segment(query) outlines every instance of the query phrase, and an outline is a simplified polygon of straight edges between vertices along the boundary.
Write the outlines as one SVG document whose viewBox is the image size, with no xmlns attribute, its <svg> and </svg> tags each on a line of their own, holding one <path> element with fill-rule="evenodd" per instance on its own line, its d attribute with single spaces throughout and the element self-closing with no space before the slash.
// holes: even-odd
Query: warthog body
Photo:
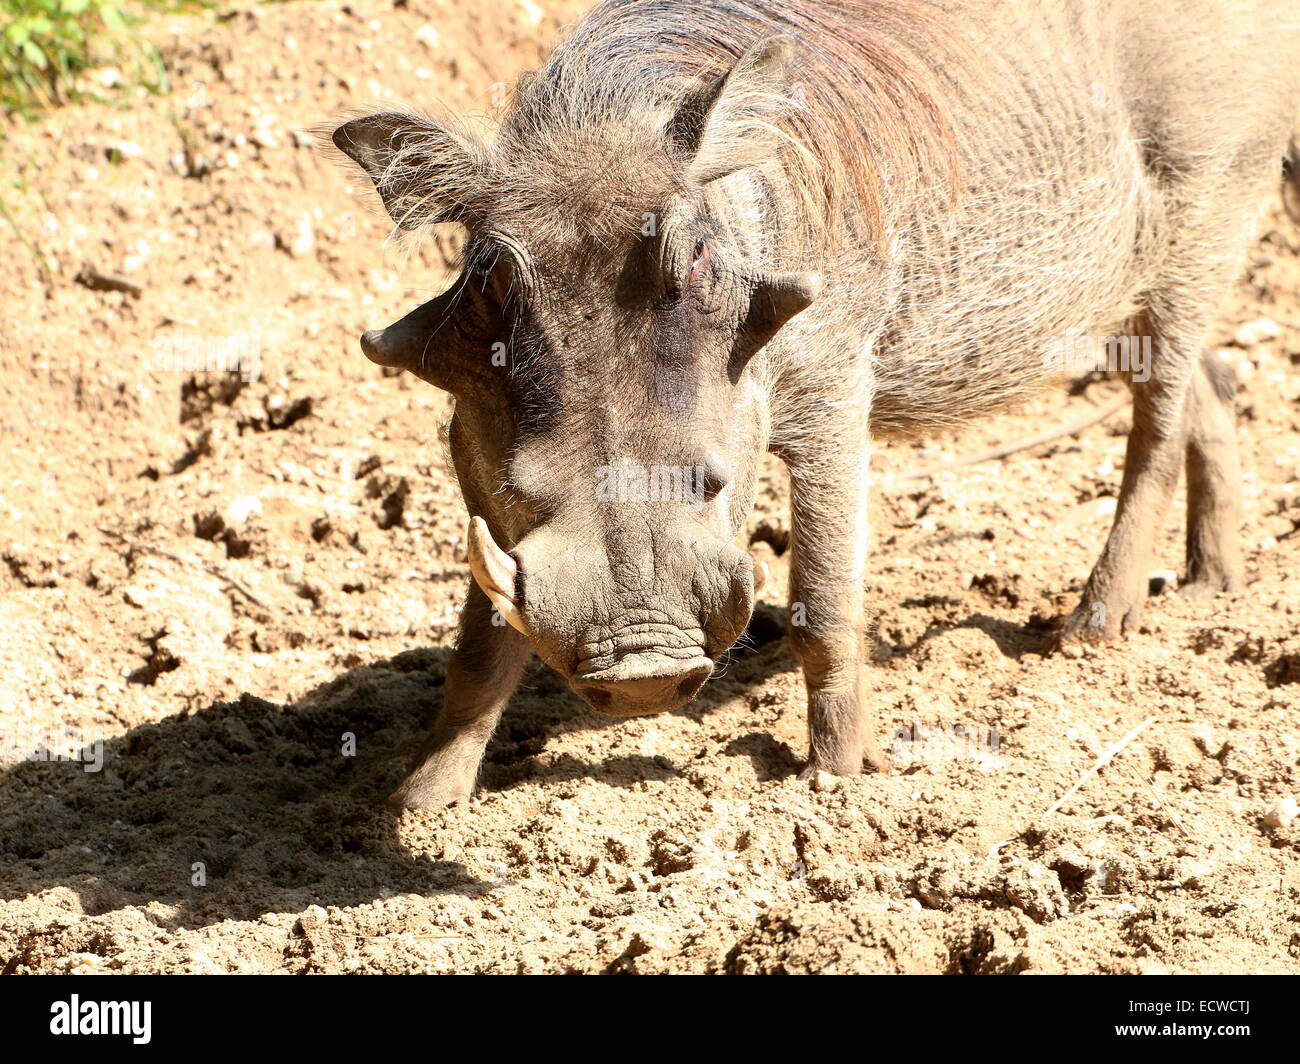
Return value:
<svg viewBox="0 0 1300 1064">
<path fill-rule="evenodd" d="M 759 454 L 777 453 L 792 474 L 792 642 L 809 689 L 810 770 L 844 774 L 887 765 L 872 735 L 861 672 L 870 441 L 933 430 L 1006 406 L 1052 377 L 1072 337 L 1138 337 L 1123 370 L 1134 392 L 1134 419 L 1116 522 L 1065 638 L 1111 638 L 1134 624 L 1143 603 L 1150 544 L 1184 465 L 1190 479 L 1186 585 L 1195 592 L 1230 588 L 1238 578 L 1238 477 L 1227 372 L 1201 357 L 1204 338 L 1280 167 L 1300 101 L 1300 11 L 1274 0 L 834 0 L 610 0 L 580 22 L 540 72 L 522 77 L 494 132 L 392 113 L 355 119 L 336 130 L 333 142 L 368 171 L 401 229 L 457 221 L 469 229 L 464 277 L 397 325 L 362 338 L 366 354 L 455 393 L 451 449 L 470 515 L 471 586 L 438 720 L 395 799 L 410 806 L 451 802 L 470 793 L 484 748 L 532 648 L 596 708 L 617 714 L 669 710 L 690 699 L 749 620 L 755 567 L 732 543 L 752 507 Z"/>
</svg>

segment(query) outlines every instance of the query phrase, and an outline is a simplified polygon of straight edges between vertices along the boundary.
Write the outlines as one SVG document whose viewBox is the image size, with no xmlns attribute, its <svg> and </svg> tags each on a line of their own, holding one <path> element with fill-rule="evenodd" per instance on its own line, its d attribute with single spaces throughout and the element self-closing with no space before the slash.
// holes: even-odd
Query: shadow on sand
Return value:
<svg viewBox="0 0 1300 1064">
<path fill-rule="evenodd" d="M 0 897 L 13 899 L 61 886 L 76 892 L 83 912 L 94 915 L 129 905 L 160 904 L 151 918 L 164 925 L 195 927 L 230 919 L 255 920 L 265 912 L 298 912 L 310 904 L 352 906 L 399 893 L 486 893 L 495 888 L 455 860 L 438 859 L 437 849 L 416 855 L 399 839 L 397 815 L 383 804 L 440 704 L 449 648 L 417 649 L 348 670 L 289 704 L 272 703 L 248 693 L 103 739 L 101 770 L 90 772 L 74 761 L 28 761 L 0 770 Z M 558 676 L 535 664 L 489 745 L 480 782 L 485 791 L 504 790 L 540 773 L 555 779 L 597 778 L 618 787 L 677 773 L 663 758 L 624 756 L 589 764 L 569 755 L 543 768 L 536 757 L 551 737 L 569 731 L 618 727 L 618 722 L 587 710 Z M 749 650 L 738 654 L 755 659 L 744 684 L 730 674 L 707 686 L 695 703 L 677 712 L 700 716 L 767 674 L 793 665 Z M 770 626 L 749 640 L 752 646 L 772 641 Z"/>
</svg>

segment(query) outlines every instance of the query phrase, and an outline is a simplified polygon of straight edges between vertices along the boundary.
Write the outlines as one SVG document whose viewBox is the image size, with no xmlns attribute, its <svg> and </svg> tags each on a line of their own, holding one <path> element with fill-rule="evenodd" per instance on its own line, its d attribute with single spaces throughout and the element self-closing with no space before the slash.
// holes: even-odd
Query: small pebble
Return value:
<svg viewBox="0 0 1300 1064">
<path fill-rule="evenodd" d="M 1273 828 L 1284 828 L 1290 825 L 1300 813 L 1300 807 L 1293 796 L 1287 795 L 1273 802 L 1263 819 L 1266 826 Z"/>
<path fill-rule="evenodd" d="M 1234 342 L 1240 347 L 1251 347 L 1278 338 L 1281 334 L 1281 328 L 1277 323 L 1269 319 L 1262 318 L 1255 321 L 1246 323 L 1239 327 L 1234 335 Z"/>
<path fill-rule="evenodd" d="M 818 769 L 812 776 L 810 781 L 813 790 L 823 794 L 838 790 L 841 784 L 840 778 L 824 771 Z"/>
</svg>

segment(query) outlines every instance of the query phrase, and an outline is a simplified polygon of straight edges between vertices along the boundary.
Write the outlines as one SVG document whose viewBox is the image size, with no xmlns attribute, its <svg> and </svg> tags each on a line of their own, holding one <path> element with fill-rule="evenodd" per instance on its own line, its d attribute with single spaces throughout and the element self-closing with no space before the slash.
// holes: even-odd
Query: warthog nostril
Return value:
<svg viewBox="0 0 1300 1064">
<path fill-rule="evenodd" d="M 583 697 L 595 708 L 600 709 L 606 708 L 612 699 L 611 693 L 607 690 L 603 689 L 598 686 L 587 686 L 580 689 Z"/>
<path fill-rule="evenodd" d="M 689 700 L 698 692 L 711 673 L 711 669 L 701 676 L 698 671 L 680 682 L 678 686 L 678 696 L 683 700 Z"/>
</svg>

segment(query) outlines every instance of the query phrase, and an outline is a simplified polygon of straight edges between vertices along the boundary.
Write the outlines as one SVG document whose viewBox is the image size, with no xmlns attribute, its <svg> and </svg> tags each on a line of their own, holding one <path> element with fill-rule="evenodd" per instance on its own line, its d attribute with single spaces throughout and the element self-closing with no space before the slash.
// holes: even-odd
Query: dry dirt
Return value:
<svg viewBox="0 0 1300 1064">
<path fill-rule="evenodd" d="M 35 125 L 7 123 L 0 196 L 45 265 L 5 227 L 0 315 L 4 481 L 0 499 L 0 970 L 7 972 L 1300 972 L 1300 819 L 1278 827 L 1269 811 L 1300 789 L 1300 425 L 1300 233 L 1272 209 L 1214 342 L 1240 369 L 1248 579 L 1243 591 L 1194 605 L 1171 593 L 1152 599 L 1144 629 L 1118 646 L 1074 659 L 1045 653 L 1101 546 L 1120 480 L 1124 418 L 1050 445 L 927 480 L 907 472 L 1065 421 L 1114 388 L 1091 380 L 952 439 L 886 448 L 879 453 L 870 594 L 879 611 L 870 676 L 879 736 L 898 753 L 899 771 L 816 789 L 794 778 L 806 746 L 802 687 L 770 591 L 745 649 L 690 707 L 661 718 L 611 722 L 591 713 L 540 665 L 531 672 L 488 750 L 481 795 L 462 808 L 395 815 L 379 806 L 435 708 L 464 584 L 463 515 L 438 435 L 448 404 L 434 389 L 372 368 L 356 350 L 358 332 L 394 319 L 442 283 L 445 246 L 403 264 L 380 247 L 387 229 L 368 201 L 301 131 L 355 106 L 439 97 L 456 107 L 486 107 L 494 85 L 531 64 L 575 5 L 305 2 L 161 19 L 154 32 L 176 82 L 172 95 L 65 108 Z M 749 533 L 784 586 L 785 484 L 772 466 Z M 260 362 L 256 381 L 189 370 L 175 356 L 232 349 Z M 1044 815 L 1104 749 L 1149 717 L 1155 721 L 1055 814 Z M 997 729 L 998 747 L 898 739 L 912 727 Z M 138 283 L 141 295 L 92 289 L 74 280 L 85 266 Z M 27 755 L 102 743 L 103 768 Z M 1181 498 L 1154 565 L 1179 568 Z"/>
</svg>

